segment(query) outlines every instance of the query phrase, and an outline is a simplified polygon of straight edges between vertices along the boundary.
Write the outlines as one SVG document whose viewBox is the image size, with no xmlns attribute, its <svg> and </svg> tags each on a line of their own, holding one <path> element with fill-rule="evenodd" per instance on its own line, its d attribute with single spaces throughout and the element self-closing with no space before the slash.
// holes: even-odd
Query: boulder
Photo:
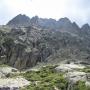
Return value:
<svg viewBox="0 0 90 90">
<path fill-rule="evenodd" d="M 78 69 L 83 69 L 84 67 L 85 66 L 75 64 L 71 63 L 73 64 L 62 64 L 55 68 L 57 70 L 55 71 L 62 72 L 67 72 L 68 70 L 68 72 Z"/>
<path fill-rule="evenodd" d="M 72 71 L 72 69 L 68 67 L 67 67 L 63 64 L 55 68 L 57 72 L 63 72 Z"/>
<path fill-rule="evenodd" d="M 0 79 L 0 87 L 1 89 L 0 90 L 19 90 L 19 88 L 21 88 L 25 86 L 27 86 L 31 83 L 25 79 L 21 77 L 16 77 L 18 78 L 6 78 Z"/>
<path fill-rule="evenodd" d="M 0 67 L 0 72 L 6 75 L 10 73 L 17 73 L 19 71 L 15 68 L 9 67 L 10 66 L 6 66 L 4 67 Z"/>
<path fill-rule="evenodd" d="M 75 71 L 73 72 L 69 72 L 65 74 L 65 77 L 71 82 L 75 83 L 80 80 L 83 81 L 87 81 L 86 73 L 84 72 Z"/>
</svg>

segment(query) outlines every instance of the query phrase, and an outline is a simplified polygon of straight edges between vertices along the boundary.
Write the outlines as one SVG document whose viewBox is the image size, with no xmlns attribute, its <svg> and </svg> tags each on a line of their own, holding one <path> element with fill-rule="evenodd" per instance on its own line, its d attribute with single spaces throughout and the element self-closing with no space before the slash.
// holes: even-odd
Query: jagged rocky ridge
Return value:
<svg viewBox="0 0 90 90">
<path fill-rule="evenodd" d="M 0 63 L 2 64 L 6 64 L 10 65 L 19 69 L 22 69 L 34 66 L 39 62 L 43 62 L 56 63 L 63 61 L 74 61 L 74 62 L 90 64 L 90 26 L 87 24 L 83 25 L 82 28 L 78 28 L 80 27 L 74 22 L 73 23 L 67 18 L 61 18 L 61 19 L 57 21 L 53 19 L 43 19 L 36 16 L 30 19 L 27 16 L 23 15 L 18 15 L 13 19 L 5 26 L 1 26 L 0 29 Z"/>
</svg>

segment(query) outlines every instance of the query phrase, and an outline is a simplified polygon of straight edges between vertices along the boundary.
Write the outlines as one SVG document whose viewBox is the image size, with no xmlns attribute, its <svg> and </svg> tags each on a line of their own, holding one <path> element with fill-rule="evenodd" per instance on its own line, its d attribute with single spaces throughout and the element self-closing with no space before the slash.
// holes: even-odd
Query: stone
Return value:
<svg viewBox="0 0 90 90">
<path fill-rule="evenodd" d="M 84 66 L 75 64 L 71 63 L 73 64 L 62 64 L 55 68 L 57 70 L 55 71 L 62 72 L 67 72 L 68 70 L 68 72 L 72 71 L 76 69 L 82 69 L 86 67 Z"/>
<path fill-rule="evenodd" d="M 22 87 L 27 86 L 31 83 L 25 79 L 21 77 L 16 77 L 18 78 L 4 78 L 0 79 L 0 87 L 1 89 L 0 90 L 19 90 L 19 88 L 24 88 Z"/>
<path fill-rule="evenodd" d="M 73 71 L 74 72 L 69 72 L 65 74 L 65 77 L 71 82 L 75 83 L 80 80 L 83 81 L 87 81 L 86 73 L 85 72 Z"/>
</svg>

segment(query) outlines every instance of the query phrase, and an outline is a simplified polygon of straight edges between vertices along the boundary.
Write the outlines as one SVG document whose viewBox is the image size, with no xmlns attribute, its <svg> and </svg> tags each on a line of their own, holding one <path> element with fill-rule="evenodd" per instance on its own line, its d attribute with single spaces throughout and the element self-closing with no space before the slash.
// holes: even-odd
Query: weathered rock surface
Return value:
<svg viewBox="0 0 90 90">
<path fill-rule="evenodd" d="M 20 76 L 12 77 L 11 79 L 10 74 L 11 74 L 15 75 L 20 73 L 17 69 L 7 66 L 1 66 L 0 69 L 0 90 L 20 90 L 20 88 L 24 88 L 23 87 L 28 85 L 31 83 L 24 78 Z"/>
<path fill-rule="evenodd" d="M 43 19 L 36 16 L 30 19 L 30 18 L 24 15 L 18 15 L 13 19 L 5 26 L 0 26 L 0 64 L 7 64 L 16 68 L 21 69 L 29 68 L 34 66 L 39 62 L 44 62 L 57 63 L 61 62 L 65 60 L 70 61 L 70 60 L 73 61 L 77 62 L 80 61 L 84 64 L 90 64 L 90 35 L 89 30 L 90 32 L 90 26 L 86 24 L 82 28 L 78 28 L 80 27 L 74 22 L 73 24 L 68 18 L 61 18 L 61 19 L 57 21 L 53 19 Z"/>
<path fill-rule="evenodd" d="M 68 72 L 75 71 L 75 69 L 82 69 L 86 67 L 84 66 L 75 64 L 71 63 L 73 64 L 62 64 L 54 69 L 56 69 L 56 71 L 61 72 Z"/>
<path fill-rule="evenodd" d="M 78 64 L 80 65 L 76 64 L 62 64 L 54 69 L 58 72 L 63 72 L 66 74 L 64 75 L 67 80 L 72 84 L 74 84 L 78 81 L 85 81 L 86 83 L 86 85 L 90 85 L 90 81 L 89 80 L 90 74 L 80 71 L 81 70 L 85 68 L 85 66 Z"/>
<path fill-rule="evenodd" d="M 67 77 L 69 81 L 73 83 L 75 83 L 80 80 L 83 81 L 87 81 L 86 73 L 85 72 L 73 71 L 74 72 L 69 72 L 65 75 L 66 77 L 66 79 Z"/>
<path fill-rule="evenodd" d="M 17 69 L 10 67 L 0 67 L 0 72 L 2 72 L 4 74 L 14 73 L 18 73 L 19 71 Z"/>
<path fill-rule="evenodd" d="M 31 83 L 30 82 L 23 78 L 19 78 L 21 77 L 17 78 L 10 78 L 4 79 L 0 79 L 0 90 L 19 90 L 19 88 L 21 88 L 25 86 L 27 86 Z"/>
</svg>

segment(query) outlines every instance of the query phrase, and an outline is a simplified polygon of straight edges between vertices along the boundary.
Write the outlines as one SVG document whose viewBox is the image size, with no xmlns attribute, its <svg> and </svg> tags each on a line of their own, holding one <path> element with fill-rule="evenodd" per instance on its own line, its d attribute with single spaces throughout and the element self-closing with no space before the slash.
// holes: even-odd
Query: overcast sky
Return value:
<svg viewBox="0 0 90 90">
<path fill-rule="evenodd" d="M 25 14 L 30 17 L 37 15 L 42 18 L 52 18 L 58 20 L 60 18 L 64 17 L 68 17 L 72 22 L 75 21 L 77 22 L 77 24 L 81 25 L 85 23 L 89 23 L 90 25 L 90 0 L 0 0 L 0 24 L 5 24 L 11 19 L 15 16 L 19 14 Z"/>
</svg>

